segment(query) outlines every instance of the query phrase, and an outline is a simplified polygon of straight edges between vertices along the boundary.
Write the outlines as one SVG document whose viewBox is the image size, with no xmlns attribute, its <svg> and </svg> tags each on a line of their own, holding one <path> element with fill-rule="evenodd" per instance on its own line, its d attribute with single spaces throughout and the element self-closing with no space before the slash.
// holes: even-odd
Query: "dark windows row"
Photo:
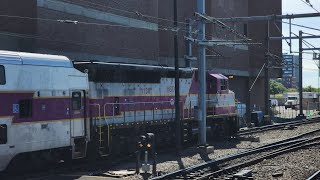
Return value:
<svg viewBox="0 0 320 180">
<path fill-rule="evenodd" d="M 95 82 L 102 82 L 125 83 L 160 83 L 161 78 L 175 78 L 175 73 L 174 69 L 164 69 L 161 67 L 136 67 L 128 65 L 115 65 L 107 64 L 89 63 L 87 64 L 75 64 L 75 68 L 83 72 L 88 71 L 89 73 L 89 80 Z M 191 78 L 193 74 L 193 70 L 180 70 L 180 78 Z"/>
<path fill-rule="evenodd" d="M 19 101 L 19 105 L 16 110 L 13 111 L 18 112 L 19 112 L 19 117 L 22 118 L 31 118 L 33 113 L 33 104 L 31 99 L 24 99 L 26 100 L 21 100 Z M 75 110 L 80 110 L 82 105 L 81 98 L 81 92 L 73 92 L 72 95 L 72 109 Z"/>
</svg>

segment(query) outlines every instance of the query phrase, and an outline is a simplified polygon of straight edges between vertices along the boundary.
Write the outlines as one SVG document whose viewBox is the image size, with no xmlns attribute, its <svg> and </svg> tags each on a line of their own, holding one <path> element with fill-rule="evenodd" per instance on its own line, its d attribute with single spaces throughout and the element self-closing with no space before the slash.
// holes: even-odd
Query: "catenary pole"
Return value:
<svg viewBox="0 0 320 180">
<path fill-rule="evenodd" d="M 300 112 L 298 116 L 298 118 L 304 119 L 305 117 L 303 113 L 303 89 L 302 74 L 303 72 L 302 67 L 303 45 L 303 39 L 302 35 L 303 35 L 302 31 L 299 31 L 299 108 Z"/>
<path fill-rule="evenodd" d="M 176 149 L 178 153 L 181 149 L 181 129 L 180 110 L 180 86 L 179 79 L 180 75 L 179 70 L 179 61 L 178 42 L 178 31 L 177 31 L 176 31 L 174 37 L 174 55 L 175 59 L 174 63 L 175 67 L 175 112 L 176 132 Z M 178 15 L 177 10 L 177 0 L 175 0 L 173 1 L 174 5 L 174 25 L 175 29 L 177 30 L 178 25 L 177 20 Z"/>
<path fill-rule="evenodd" d="M 185 57 L 186 65 L 184 66 L 188 67 L 191 67 L 191 62 L 190 58 L 192 57 L 192 42 L 186 39 L 185 42 L 187 56 Z M 186 29 L 187 29 L 186 33 L 186 37 L 192 38 L 192 30 L 191 21 L 192 23 L 191 19 L 187 19 L 186 22 Z"/>
<path fill-rule="evenodd" d="M 265 58 L 266 63 L 265 72 L 265 80 L 264 78 L 265 86 L 265 115 L 269 116 L 268 117 L 268 119 L 270 114 L 269 111 L 270 106 L 269 99 L 269 85 L 270 87 L 269 80 L 269 70 L 270 62 L 269 55 L 266 55 Z M 265 41 L 266 52 L 268 52 L 265 54 L 269 54 L 270 52 L 269 48 L 270 48 L 269 42 L 270 32 L 270 21 L 267 21 L 266 30 L 267 33 Z"/>
<path fill-rule="evenodd" d="M 198 112 L 199 130 L 200 131 L 199 136 L 199 145 L 206 145 L 206 64 L 205 60 L 206 56 L 205 47 L 204 45 L 198 45 L 198 104 L 199 104 L 198 108 Z M 205 40 L 205 24 L 203 19 L 199 17 L 198 22 L 198 41 L 202 41 Z M 205 14 L 205 0 L 197 0 L 197 12 L 201 14 Z"/>
</svg>

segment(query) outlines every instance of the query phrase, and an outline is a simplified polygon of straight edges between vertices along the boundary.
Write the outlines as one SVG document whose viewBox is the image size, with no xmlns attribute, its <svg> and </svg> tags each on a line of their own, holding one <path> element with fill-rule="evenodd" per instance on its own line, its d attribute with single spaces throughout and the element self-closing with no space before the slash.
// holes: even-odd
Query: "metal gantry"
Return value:
<svg viewBox="0 0 320 180">
<path fill-rule="evenodd" d="M 320 50 L 320 48 L 303 48 L 303 40 L 306 39 L 316 39 L 320 38 L 320 35 L 304 36 L 302 31 L 299 31 L 299 35 L 295 37 L 270 37 L 269 40 L 277 40 L 294 39 L 298 39 L 299 41 L 299 114 L 297 117 L 297 118 L 302 119 L 306 118 L 303 112 L 303 102 L 302 104 L 303 98 L 303 81 L 302 83 L 303 77 L 303 68 L 302 64 L 303 58 L 303 51 L 309 51 Z"/>
<path fill-rule="evenodd" d="M 192 36 L 190 25 L 188 27 L 189 32 L 187 33 L 185 37 L 188 48 L 188 53 L 185 57 L 186 61 L 194 60 L 198 60 L 198 80 L 199 88 L 198 94 L 199 104 L 198 111 L 199 131 L 200 129 L 199 138 L 199 145 L 206 145 L 206 102 L 205 104 L 206 96 L 206 49 L 205 47 L 209 46 L 213 47 L 221 45 L 261 45 L 261 43 L 254 42 L 250 39 L 243 35 L 237 32 L 232 28 L 226 25 L 225 22 L 231 22 L 235 23 L 246 22 L 250 22 L 267 21 L 267 37 L 265 43 L 265 62 L 264 66 L 265 72 L 265 101 L 266 105 L 265 112 L 269 117 L 269 71 L 270 57 L 275 58 L 280 58 L 270 53 L 269 40 L 278 40 L 289 39 L 291 44 L 291 39 L 316 38 L 320 38 L 317 36 L 291 37 L 270 37 L 270 21 L 274 21 L 278 20 L 287 19 L 291 22 L 291 19 L 297 18 L 320 17 L 320 13 L 299 14 L 285 15 L 273 15 L 261 16 L 241 17 L 221 18 L 217 18 L 211 17 L 206 15 L 205 10 L 205 0 L 197 0 L 197 11 L 195 14 L 197 18 L 198 26 L 198 35 L 197 39 L 193 39 Z M 217 25 L 221 27 L 231 33 L 235 34 L 239 39 L 237 40 L 206 40 L 205 33 L 205 25 L 208 23 L 212 23 Z M 191 43 L 197 43 L 198 47 L 198 57 L 196 58 L 190 57 L 192 56 Z M 304 117 L 303 112 L 300 106 L 300 113 L 299 117 Z M 301 53 L 303 50 L 311 50 L 311 48 L 301 49 Z M 300 71 L 302 71 L 302 62 L 300 66 Z M 300 79 L 302 79 L 302 72 L 300 73 Z M 301 63 L 302 61 L 302 53 L 301 54 Z M 300 91 L 300 97 L 302 94 Z M 249 113 L 251 110 L 249 108 Z M 313 50 L 316 48 L 312 48 Z M 300 81 L 302 84 L 302 80 Z"/>
</svg>

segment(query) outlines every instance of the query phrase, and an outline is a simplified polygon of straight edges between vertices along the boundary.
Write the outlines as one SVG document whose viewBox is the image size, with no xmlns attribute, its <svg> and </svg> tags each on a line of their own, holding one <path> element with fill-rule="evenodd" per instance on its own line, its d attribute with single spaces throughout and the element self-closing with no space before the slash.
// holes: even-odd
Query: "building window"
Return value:
<svg viewBox="0 0 320 180">
<path fill-rule="evenodd" d="M 32 100 L 28 99 L 30 100 L 20 100 L 19 103 L 19 112 L 20 118 L 28 118 L 32 117 Z"/>
<path fill-rule="evenodd" d="M 0 65 L 0 85 L 5 85 L 6 84 L 5 69 L 3 65 Z"/>
<path fill-rule="evenodd" d="M 80 110 L 81 108 L 81 92 L 72 92 L 72 109 L 75 110 Z"/>
<path fill-rule="evenodd" d="M 6 144 L 7 142 L 7 125 L 5 124 L 0 124 L 0 144 Z"/>
</svg>

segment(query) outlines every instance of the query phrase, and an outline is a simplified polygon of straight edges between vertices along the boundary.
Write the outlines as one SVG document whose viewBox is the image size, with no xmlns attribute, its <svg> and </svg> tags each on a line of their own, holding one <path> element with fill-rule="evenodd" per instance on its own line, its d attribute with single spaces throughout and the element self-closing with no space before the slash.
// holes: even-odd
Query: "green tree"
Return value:
<svg viewBox="0 0 320 180">
<path fill-rule="evenodd" d="M 304 92 L 317 92 L 317 89 L 313 87 L 310 85 L 304 88 L 303 89 Z"/>
<path fill-rule="evenodd" d="M 286 92 L 297 92 L 299 91 L 295 88 L 288 88 Z"/>
<path fill-rule="evenodd" d="M 273 95 L 277 94 L 281 94 L 286 91 L 287 91 L 286 87 L 282 84 L 278 82 L 277 82 L 274 80 L 270 80 L 270 94 L 274 94 Z"/>
</svg>

